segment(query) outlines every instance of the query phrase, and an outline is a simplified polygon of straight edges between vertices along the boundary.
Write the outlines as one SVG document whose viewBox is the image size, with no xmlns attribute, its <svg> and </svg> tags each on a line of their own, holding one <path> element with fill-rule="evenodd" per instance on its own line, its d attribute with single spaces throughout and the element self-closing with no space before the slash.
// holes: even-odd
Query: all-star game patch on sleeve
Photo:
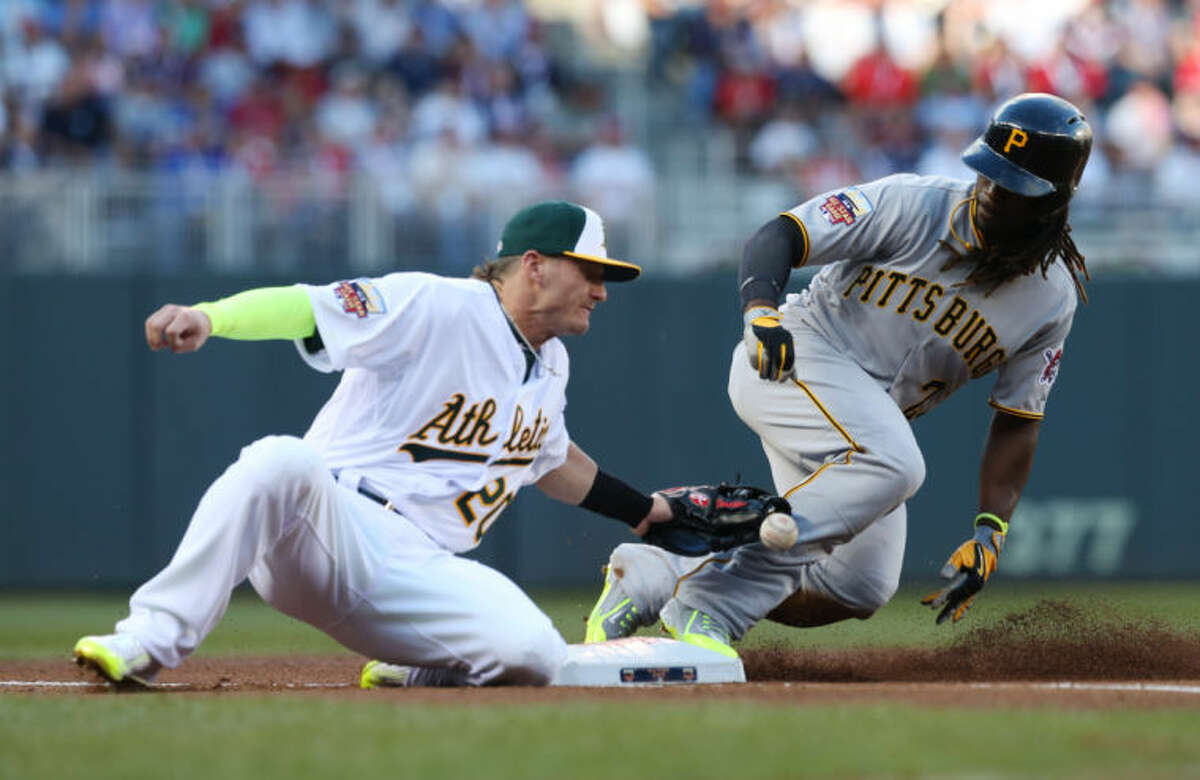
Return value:
<svg viewBox="0 0 1200 780">
<path fill-rule="evenodd" d="M 885 241 L 901 217 L 903 209 L 911 206 L 910 202 L 893 191 L 898 185 L 898 176 L 891 176 L 876 181 L 826 192 L 803 203 L 786 213 L 800 223 L 805 230 L 809 246 L 805 266 L 821 265 L 845 259 L 867 258 L 879 255 L 885 248 Z"/>
<path fill-rule="evenodd" d="M 352 315 L 360 319 L 373 315 L 385 314 L 387 310 L 387 304 L 374 282 L 365 279 L 337 282 L 333 289 L 334 297 L 340 302 L 343 313 Z"/>
<path fill-rule="evenodd" d="M 437 282 L 437 276 L 421 273 L 396 273 L 384 277 L 341 280 L 322 286 L 302 285 L 312 302 L 321 349 L 314 354 L 301 339 L 296 342 L 301 355 L 313 367 L 326 372 L 354 367 L 373 368 L 396 365 L 404 360 L 405 355 L 421 346 L 428 328 L 430 300 L 436 296 L 421 293 Z"/>
</svg>

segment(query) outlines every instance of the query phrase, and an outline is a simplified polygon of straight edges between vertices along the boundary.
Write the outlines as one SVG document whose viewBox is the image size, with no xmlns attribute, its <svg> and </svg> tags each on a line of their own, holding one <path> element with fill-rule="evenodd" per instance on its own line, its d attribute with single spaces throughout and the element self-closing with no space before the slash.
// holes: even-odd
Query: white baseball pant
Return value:
<svg viewBox="0 0 1200 780">
<path fill-rule="evenodd" d="M 264 600 L 283 612 L 320 629 L 351 650 L 387 662 L 448 670 L 451 679 L 467 684 L 546 684 L 566 657 L 566 644 L 549 619 L 516 585 L 498 571 L 446 551 L 400 515 L 337 483 L 318 452 L 299 438 L 267 437 L 244 448 L 239 458 L 206 491 L 171 562 L 131 596 L 131 615 L 117 624 L 117 631 L 134 635 L 161 664 L 174 668 L 216 627 L 228 605 L 232 589 L 247 578 Z"/>
</svg>

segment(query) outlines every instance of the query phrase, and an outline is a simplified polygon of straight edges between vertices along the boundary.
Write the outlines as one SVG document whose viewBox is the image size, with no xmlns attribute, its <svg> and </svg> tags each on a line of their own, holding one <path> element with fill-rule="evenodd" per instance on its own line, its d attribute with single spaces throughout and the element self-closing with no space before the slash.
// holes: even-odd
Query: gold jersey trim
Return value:
<svg viewBox="0 0 1200 780">
<path fill-rule="evenodd" d="M 800 483 L 788 490 L 782 497 L 788 498 L 797 491 L 805 487 L 813 481 L 824 471 L 828 468 L 835 465 L 852 465 L 852 452 L 847 452 L 843 460 L 839 461 L 833 461 L 822 464 L 816 471 Z"/>
<path fill-rule="evenodd" d="M 955 204 L 950 213 L 948 220 L 948 224 L 951 235 L 968 251 L 983 248 L 983 238 L 976 225 L 976 211 L 977 203 L 973 187 L 969 196 Z M 958 234 L 955 228 L 954 221 L 959 209 L 968 203 L 968 222 L 972 235 L 976 242 L 974 246 L 968 241 L 963 240 Z"/>
<path fill-rule="evenodd" d="M 1040 420 L 1044 418 L 1044 414 L 1040 413 L 1027 411 L 1004 406 L 994 401 L 989 399 L 988 403 L 992 407 L 1007 414 L 1026 419 Z"/>
<path fill-rule="evenodd" d="M 794 263 L 792 267 L 797 268 L 803 267 L 806 263 L 809 255 L 810 243 L 809 235 L 805 225 L 799 217 L 789 212 L 783 212 L 779 215 L 789 218 L 794 221 L 801 231 L 804 243 L 804 249 L 798 262 Z"/>
<path fill-rule="evenodd" d="M 854 439 L 847 431 L 843 425 L 839 423 L 805 383 L 793 377 L 792 381 L 803 390 L 818 409 L 827 420 L 846 440 L 850 444 L 853 451 L 861 453 L 865 452 L 865 448 L 858 444 Z"/>
<path fill-rule="evenodd" d="M 683 582 L 701 571 L 706 566 L 713 563 L 728 563 L 732 557 L 725 557 L 711 556 L 703 561 L 692 570 L 682 575 L 677 579 L 672 596 L 677 595 L 680 586 Z"/>
<path fill-rule="evenodd" d="M 835 428 L 851 447 L 851 452 L 847 452 L 843 460 L 837 461 L 832 461 L 822 464 L 819 468 L 800 483 L 787 490 L 782 496 L 786 498 L 809 484 L 828 468 L 835 465 L 852 465 L 852 452 L 862 453 L 866 451 L 848 432 L 844 426 L 837 421 L 806 384 L 793 377 L 792 381 L 805 392 L 813 403 L 827 420 L 831 426 Z"/>
</svg>

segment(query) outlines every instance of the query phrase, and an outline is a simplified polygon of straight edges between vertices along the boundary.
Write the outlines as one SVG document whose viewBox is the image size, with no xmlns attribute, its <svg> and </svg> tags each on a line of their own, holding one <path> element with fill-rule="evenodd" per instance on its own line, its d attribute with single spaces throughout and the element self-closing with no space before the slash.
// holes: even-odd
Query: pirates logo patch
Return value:
<svg viewBox="0 0 1200 780">
<path fill-rule="evenodd" d="M 1062 347 L 1056 350 L 1048 349 L 1044 350 L 1043 354 L 1046 364 L 1037 382 L 1043 385 L 1050 385 L 1056 380 L 1063 353 Z"/>
</svg>

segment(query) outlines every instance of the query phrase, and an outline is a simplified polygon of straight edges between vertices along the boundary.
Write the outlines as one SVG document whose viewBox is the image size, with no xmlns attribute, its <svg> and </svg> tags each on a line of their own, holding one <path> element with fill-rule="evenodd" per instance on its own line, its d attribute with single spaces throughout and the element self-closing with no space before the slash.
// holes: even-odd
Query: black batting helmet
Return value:
<svg viewBox="0 0 1200 780">
<path fill-rule="evenodd" d="M 1074 193 L 1088 158 L 1092 142 L 1092 131 L 1084 115 L 1070 102 L 1050 94 L 1025 93 L 1006 101 L 994 113 L 984 133 L 963 152 L 962 160 L 971 168 L 1004 189 L 1026 197 L 1060 196 L 1053 199 L 1065 204 Z"/>
</svg>

